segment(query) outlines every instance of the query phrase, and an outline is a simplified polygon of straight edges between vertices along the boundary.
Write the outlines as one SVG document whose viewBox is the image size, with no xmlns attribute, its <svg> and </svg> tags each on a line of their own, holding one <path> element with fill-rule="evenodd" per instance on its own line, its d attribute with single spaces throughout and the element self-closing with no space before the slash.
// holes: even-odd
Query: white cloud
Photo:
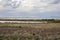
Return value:
<svg viewBox="0 0 60 40">
<path fill-rule="evenodd" d="M 19 6 L 18 10 L 22 9 L 21 10 L 28 11 L 32 12 L 30 11 L 34 12 L 32 11 L 37 12 L 37 11 L 42 12 L 53 11 L 60 10 L 60 3 L 56 4 L 53 3 L 57 0 L 27 0 L 22 2 L 20 8 Z"/>
<path fill-rule="evenodd" d="M 2 0 L 0 0 L 1 3 Z"/>
<path fill-rule="evenodd" d="M 59 0 L 58 1 L 54 0 L 14 0 L 7 2 L 6 1 L 8 0 L 3 1 L 5 0 L 3 0 L 1 4 L 1 0 L 0 1 L 1 5 L 0 6 L 2 5 L 3 7 L 8 9 L 12 9 L 12 8 L 17 11 L 21 11 L 32 12 L 44 12 L 53 11 L 60 10 L 60 4 L 59 2 L 58 4 Z M 0 8 L 1 10 L 1 6 Z M 4 2 L 5 2 L 5 3 L 4 4 Z M 7 4 L 6 5 L 6 3 L 7 3 Z M 56 3 L 57 3 L 57 4 L 56 5 Z"/>
</svg>

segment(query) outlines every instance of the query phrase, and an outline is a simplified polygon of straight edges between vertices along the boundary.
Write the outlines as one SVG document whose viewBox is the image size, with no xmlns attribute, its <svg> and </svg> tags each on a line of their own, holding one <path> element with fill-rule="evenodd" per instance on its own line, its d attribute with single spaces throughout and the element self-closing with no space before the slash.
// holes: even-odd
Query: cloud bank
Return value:
<svg viewBox="0 0 60 40">
<path fill-rule="evenodd" d="M 57 14 L 58 15 L 59 14 L 60 15 L 59 9 L 60 10 L 60 0 L 0 0 L 0 10 L 3 11 L 3 10 L 8 10 L 8 12 L 5 13 L 8 13 L 9 12 L 9 14 L 14 15 L 15 12 L 17 16 L 21 14 L 24 14 L 24 13 L 21 12 L 25 12 L 25 14 L 27 14 L 28 15 L 29 14 L 31 16 L 31 15 L 33 16 L 33 15 L 35 15 L 34 17 L 39 14 L 40 15 L 43 14 L 42 17 L 45 14 L 47 15 L 47 12 L 48 14 L 51 14 L 50 16 L 54 16 L 52 14 L 54 14 L 54 12 L 56 12 L 55 14 Z M 59 12 L 58 14 L 56 13 Z M 2 12 L 1 12 L 2 13 Z M 11 13 L 12 13 L 12 14 Z M 3 14 L 2 14 L 3 15 Z M 36 14 L 36 15 L 35 15 Z"/>
</svg>

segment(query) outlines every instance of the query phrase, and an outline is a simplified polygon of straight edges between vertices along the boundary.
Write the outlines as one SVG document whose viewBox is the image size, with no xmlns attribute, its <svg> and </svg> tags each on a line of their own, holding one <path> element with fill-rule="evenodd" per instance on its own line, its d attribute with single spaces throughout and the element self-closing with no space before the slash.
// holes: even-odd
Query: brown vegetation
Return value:
<svg viewBox="0 0 60 40">
<path fill-rule="evenodd" d="M 23 23 L 0 23 L 0 40 L 60 40 L 60 23 L 49 23 L 43 24 L 45 23 L 41 24 L 38 24 L 34 23 L 36 24 L 25 23 L 21 24 Z"/>
</svg>

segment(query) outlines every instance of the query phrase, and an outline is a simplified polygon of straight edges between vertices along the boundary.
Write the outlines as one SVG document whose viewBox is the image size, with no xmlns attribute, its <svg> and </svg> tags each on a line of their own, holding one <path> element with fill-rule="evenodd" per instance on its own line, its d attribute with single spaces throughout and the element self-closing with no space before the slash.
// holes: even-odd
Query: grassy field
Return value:
<svg viewBox="0 0 60 40">
<path fill-rule="evenodd" d="M 60 40 L 60 23 L 0 23 L 0 40 Z"/>
<path fill-rule="evenodd" d="M 19 26 L 23 27 L 27 27 L 38 28 L 51 28 L 56 27 L 60 27 L 60 23 L 0 23 L 0 27 L 19 27 Z"/>
</svg>

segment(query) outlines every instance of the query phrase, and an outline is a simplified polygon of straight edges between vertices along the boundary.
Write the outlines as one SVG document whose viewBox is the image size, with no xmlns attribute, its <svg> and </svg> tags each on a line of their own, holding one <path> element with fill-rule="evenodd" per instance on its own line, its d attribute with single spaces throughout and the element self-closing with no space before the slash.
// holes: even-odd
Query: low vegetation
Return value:
<svg viewBox="0 0 60 40">
<path fill-rule="evenodd" d="M 10 28 L 12 29 L 9 31 L 9 30 L 8 28 L 8 32 L 10 32 L 11 33 L 7 33 L 7 30 L 5 30 L 5 33 L 0 33 L 0 40 L 60 40 L 60 28 L 56 28 L 48 29 L 34 28 L 23 28 L 16 30 L 18 29 L 14 29 Z M 12 33 L 11 30 L 13 31 Z M 31 29 L 31 30 L 30 31 L 30 29 Z M 4 31 L 4 30 L 3 29 L 3 31 Z"/>
<path fill-rule="evenodd" d="M 43 21 L 48 21 L 48 23 L 0 23 L 0 40 L 60 40 L 60 20 L 58 21 L 57 20 L 54 20 L 52 19 L 52 20 L 43 20 Z M 52 21 L 53 20 L 53 21 Z"/>
</svg>

